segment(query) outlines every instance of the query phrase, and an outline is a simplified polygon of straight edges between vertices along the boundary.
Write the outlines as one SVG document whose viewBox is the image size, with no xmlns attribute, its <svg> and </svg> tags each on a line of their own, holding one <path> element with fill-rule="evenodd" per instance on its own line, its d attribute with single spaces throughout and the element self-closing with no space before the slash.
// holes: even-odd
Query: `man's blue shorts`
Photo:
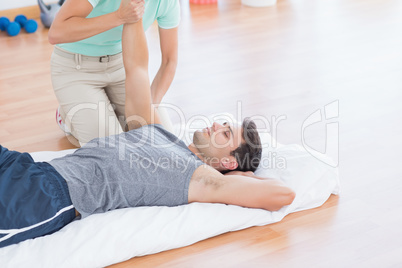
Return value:
<svg viewBox="0 0 402 268">
<path fill-rule="evenodd" d="M 75 210 L 73 206 L 69 195 L 67 183 L 57 171 L 49 164 L 45 162 L 35 162 L 28 153 L 22 153 L 14 151 L 10 151 L 0 145 L 0 247 L 11 245 L 29 239 L 53 233 L 69 223 L 75 218 Z"/>
</svg>

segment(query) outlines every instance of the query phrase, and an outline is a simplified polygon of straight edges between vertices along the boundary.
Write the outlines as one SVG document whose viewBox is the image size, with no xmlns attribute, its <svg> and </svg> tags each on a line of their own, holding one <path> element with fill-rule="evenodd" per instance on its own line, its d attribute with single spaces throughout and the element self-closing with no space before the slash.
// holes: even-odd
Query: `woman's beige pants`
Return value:
<svg viewBox="0 0 402 268">
<path fill-rule="evenodd" d="M 83 55 L 71 53 L 56 47 L 55 48 L 51 58 L 51 74 L 54 91 L 60 105 L 60 113 L 65 123 L 70 129 L 72 134 L 82 145 L 94 138 L 107 136 L 117 134 L 123 132 L 125 119 L 124 115 L 125 95 L 125 73 L 121 53 L 110 57 L 88 57 Z"/>
</svg>

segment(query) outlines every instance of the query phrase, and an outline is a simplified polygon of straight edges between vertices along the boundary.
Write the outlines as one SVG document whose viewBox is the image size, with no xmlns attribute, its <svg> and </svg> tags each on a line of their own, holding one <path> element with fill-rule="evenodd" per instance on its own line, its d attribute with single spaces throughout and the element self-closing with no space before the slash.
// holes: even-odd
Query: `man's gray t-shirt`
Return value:
<svg viewBox="0 0 402 268">
<path fill-rule="evenodd" d="M 190 151 L 186 145 L 174 135 L 166 130 L 160 125 L 147 125 L 138 129 L 105 138 L 96 138 L 70 155 L 55 159 L 49 162 L 63 177 L 67 182 L 73 205 L 83 218 L 95 213 L 99 213 L 120 208 L 144 206 L 176 206 L 188 203 L 188 191 L 190 180 L 195 170 L 204 163 L 194 154 Z"/>
</svg>

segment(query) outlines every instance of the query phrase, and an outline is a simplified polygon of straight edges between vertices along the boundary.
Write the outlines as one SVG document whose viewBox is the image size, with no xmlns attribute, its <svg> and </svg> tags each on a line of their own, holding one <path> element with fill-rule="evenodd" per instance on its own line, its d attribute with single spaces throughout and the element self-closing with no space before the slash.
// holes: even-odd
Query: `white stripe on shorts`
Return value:
<svg viewBox="0 0 402 268">
<path fill-rule="evenodd" d="M 0 234 L 8 234 L 0 239 L 0 242 L 4 241 L 13 236 L 20 233 L 31 230 L 32 229 L 45 224 L 51 221 L 63 213 L 69 210 L 74 208 L 73 204 L 69 206 L 64 208 L 57 212 L 53 217 L 46 220 L 30 226 L 19 229 L 0 230 Z"/>
</svg>

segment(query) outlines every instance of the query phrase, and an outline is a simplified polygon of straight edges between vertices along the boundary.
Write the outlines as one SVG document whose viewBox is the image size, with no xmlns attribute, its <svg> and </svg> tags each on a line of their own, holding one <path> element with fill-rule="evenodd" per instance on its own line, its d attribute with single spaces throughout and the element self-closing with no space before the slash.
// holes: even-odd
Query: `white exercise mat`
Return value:
<svg viewBox="0 0 402 268">
<path fill-rule="evenodd" d="M 279 145 L 274 148 L 270 146 L 272 139 L 268 133 L 261 134 L 263 144 L 269 144 L 263 151 L 263 157 L 268 161 L 256 171 L 256 175 L 280 179 L 289 185 L 296 193 L 296 197 L 293 203 L 276 212 L 271 212 L 259 209 L 252 209 L 229 205 L 197 203 L 175 207 L 144 207 L 121 209 L 102 214 L 93 215 L 81 220 L 75 221 L 54 234 L 30 240 L 0 249 L 0 267 L 102 267 L 127 260 L 133 257 L 146 255 L 189 245 L 201 240 L 227 232 L 239 230 L 258 225 L 264 225 L 280 221 L 288 214 L 294 212 L 321 206 L 331 194 L 338 194 L 339 190 L 338 170 L 326 164 L 329 159 L 320 160 L 312 156 L 301 147 L 297 145 Z M 47 161 L 74 151 L 73 149 L 59 152 L 44 152 L 32 153 L 33 158 L 37 161 Z M 277 163 L 273 166 L 273 152 L 276 160 L 285 159 L 285 166 Z"/>
</svg>

